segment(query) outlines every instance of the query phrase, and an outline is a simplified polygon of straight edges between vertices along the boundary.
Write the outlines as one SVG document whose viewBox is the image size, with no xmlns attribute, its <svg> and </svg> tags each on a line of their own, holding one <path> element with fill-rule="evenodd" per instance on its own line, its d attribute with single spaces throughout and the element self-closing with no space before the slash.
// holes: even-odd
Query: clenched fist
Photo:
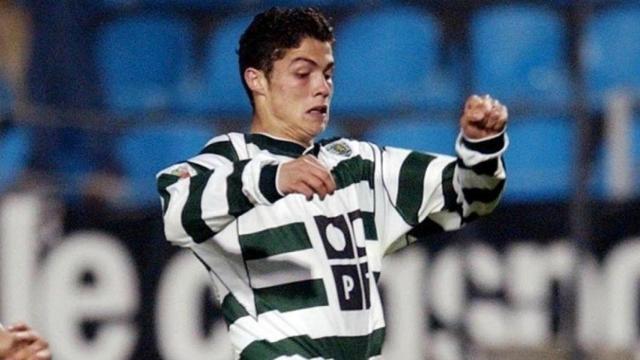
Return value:
<svg viewBox="0 0 640 360">
<path fill-rule="evenodd" d="M 500 133 L 505 127 L 507 122 L 508 114 L 507 108 L 498 101 L 487 95 L 481 97 L 477 95 L 472 95 L 467 100 L 464 107 L 463 113 L 460 120 L 460 125 L 463 132 L 464 136 L 470 139 L 480 139 Z"/>
<path fill-rule="evenodd" d="M 318 194 L 322 201 L 325 196 L 334 192 L 336 188 L 335 182 L 329 170 L 315 157 L 311 155 L 305 155 L 295 160 L 284 163 L 280 166 L 277 186 L 280 192 L 284 194 L 296 193 L 303 194 L 308 200 L 312 199 L 314 194 Z"/>
</svg>

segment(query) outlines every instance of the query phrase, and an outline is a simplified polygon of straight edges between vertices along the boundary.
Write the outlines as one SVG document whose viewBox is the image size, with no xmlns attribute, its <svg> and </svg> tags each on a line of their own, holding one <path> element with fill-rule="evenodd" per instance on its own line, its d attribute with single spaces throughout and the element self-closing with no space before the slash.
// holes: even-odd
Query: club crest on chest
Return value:
<svg viewBox="0 0 640 360">
<path fill-rule="evenodd" d="M 352 150 L 348 144 L 344 141 L 340 140 L 335 142 L 334 142 L 326 146 L 326 151 L 332 154 L 338 155 L 340 156 L 347 157 L 351 156 L 352 152 Z"/>
</svg>

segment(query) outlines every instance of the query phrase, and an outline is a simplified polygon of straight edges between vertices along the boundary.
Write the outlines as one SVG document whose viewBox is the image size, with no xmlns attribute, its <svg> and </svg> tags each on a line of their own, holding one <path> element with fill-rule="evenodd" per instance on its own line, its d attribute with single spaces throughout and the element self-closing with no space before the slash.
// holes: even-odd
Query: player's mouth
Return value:
<svg viewBox="0 0 640 360">
<path fill-rule="evenodd" d="M 326 105 L 320 105 L 313 107 L 307 111 L 307 113 L 315 117 L 323 117 L 327 115 L 328 111 L 328 106 Z"/>
</svg>

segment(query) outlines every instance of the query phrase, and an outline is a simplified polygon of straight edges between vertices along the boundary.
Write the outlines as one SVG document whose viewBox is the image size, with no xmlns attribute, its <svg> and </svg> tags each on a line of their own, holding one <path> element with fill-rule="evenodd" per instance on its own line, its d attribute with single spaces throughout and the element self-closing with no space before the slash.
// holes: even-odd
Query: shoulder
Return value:
<svg viewBox="0 0 640 360">
<path fill-rule="evenodd" d="M 220 156 L 230 161 L 238 161 L 239 158 L 238 153 L 238 148 L 245 146 L 245 138 L 244 134 L 231 132 L 211 138 L 197 156 L 206 155 Z"/>
<path fill-rule="evenodd" d="M 209 140 L 205 145 L 200 152 L 196 154 L 186 161 L 193 167 L 199 167 L 207 169 L 229 166 L 241 159 L 244 155 L 245 141 L 245 135 L 241 133 L 225 133 L 217 136 Z"/>
</svg>

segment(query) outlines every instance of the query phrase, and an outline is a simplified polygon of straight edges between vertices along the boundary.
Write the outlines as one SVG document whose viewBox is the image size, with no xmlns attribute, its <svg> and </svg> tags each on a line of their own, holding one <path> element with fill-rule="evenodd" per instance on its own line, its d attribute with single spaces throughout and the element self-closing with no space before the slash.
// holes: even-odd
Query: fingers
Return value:
<svg viewBox="0 0 640 360">
<path fill-rule="evenodd" d="M 327 195 L 331 194 L 335 191 L 336 187 L 335 181 L 329 170 L 316 158 L 310 155 L 308 155 L 286 163 L 281 166 L 278 182 L 278 188 L 283 194 L 294 193 L 303 194 L 310 201 L 316 193 L 322 201 Z"/>
<path fill-rule="evenodd" d="M 316 177 L 320 182 L 320 184 L 316 184 L 324 190 L 324 194 L 320 195 L 322 200 L 328 194 L 333 194 L 336 188 L 336 184 L 334 179 L 331 173 L 316 157 L 312 156 L 306 156 L 302 158 L 313 167 L 312 171 L 312 175 Z"/>
<path fill-rule="evenodd" d="M 307 200 L 311 200 L 313 198 L 313 194 L 318 194 L 318 195 L 322 201 L 328 194 L 332 194 L 335 189 L 335 183 L 328 169 L 321 164 L 318 159 L 312 156 L 306 156 L 300 159 L 308 166 L 303 167 L 298 180 L 312 190 L 311 194 L 305 194 Z"/>
<path fill-rule="evenodd" d="M 32 352 L 29 355 L 28 360 L 37 360 L 50 359 L 51 356 L 48 343 L 42 339 L 30 345 L 28 349 Z"/>
<path fill-rule="evenodd" d="M 486 115 L 486 113 L 490 111 L 492 106 L 491 99 L 487 94 L 482 97 L 476 95 L 471 95 L 468 99 L 465 105 L 465 113 L 469 118 L 470 121 L 474 122 L 478 122 L 484 119 Z"/>
<path fill-rule="evenodd" d="M 14 337 L 17 341 L 24 342 L 31 342 L 35 341 L 39 339 L 39 336 L 35 331 L 31 330 L 21 330 L 17 331 L 12 331 L 12 333 Z"/>
<path fill-rule="evenodd" d="M 308 201 L 312 200 L 313 196 L 316 191 L 310 186 L 304 182 L 300 182 L 294 185 L 293 184 L 292 191 L 289 193 L 296 193 L 304 195 L 305 197 Z"/>
<path fill-rule="evenodd" d="M 30 330 L 31 328 L 25 323 L 21 322 L 17 322 L 7 327 L 7 331 L 8 330 L 12 332 L 19 331 Z"/>
<path fill-rule="evenodd" d="M 461 120 L 461 126 L 466 137 L 477 139 L 496 134 L 502 131 L 506 124 L 508 116 L 507 108 L 497 100 L 488 95 L 481 96 L 473 95 L 467 99 Z"/>
<path fill-rule="evenodd" d="M 40 337 L 31 327 L 24 323 L 20 322 L 8 326 L 7 330 L 10 332 L 16 342 L 28 343 L 32 343 L 40 339 Z"/>
<path fill-rule="evenodd" d="M 51 353 L 51 352 L 47 347 L 47 349 L 39 351 L 32 357 L 28 360 L 50 360 L 52 356 Z"/>
<path fill-rule="evenodd" d="M 40 338 L 38 340 L 24 347 L 12 354 L 6 359 L 11 360 L 47 360 L 51 358 L 51 354 L 49 348 L 49 346 L 47 342 Z"/>
<path fill-rule="evenodd" d="M 491 100 L 491 108 L 487 114 L 485 118 L 484 128 L 497 132 L 501 131 L 505 124 L 507 116 L 507 111 L 505 106 L 501 104 L 498 100 Z"/>
</svg>

